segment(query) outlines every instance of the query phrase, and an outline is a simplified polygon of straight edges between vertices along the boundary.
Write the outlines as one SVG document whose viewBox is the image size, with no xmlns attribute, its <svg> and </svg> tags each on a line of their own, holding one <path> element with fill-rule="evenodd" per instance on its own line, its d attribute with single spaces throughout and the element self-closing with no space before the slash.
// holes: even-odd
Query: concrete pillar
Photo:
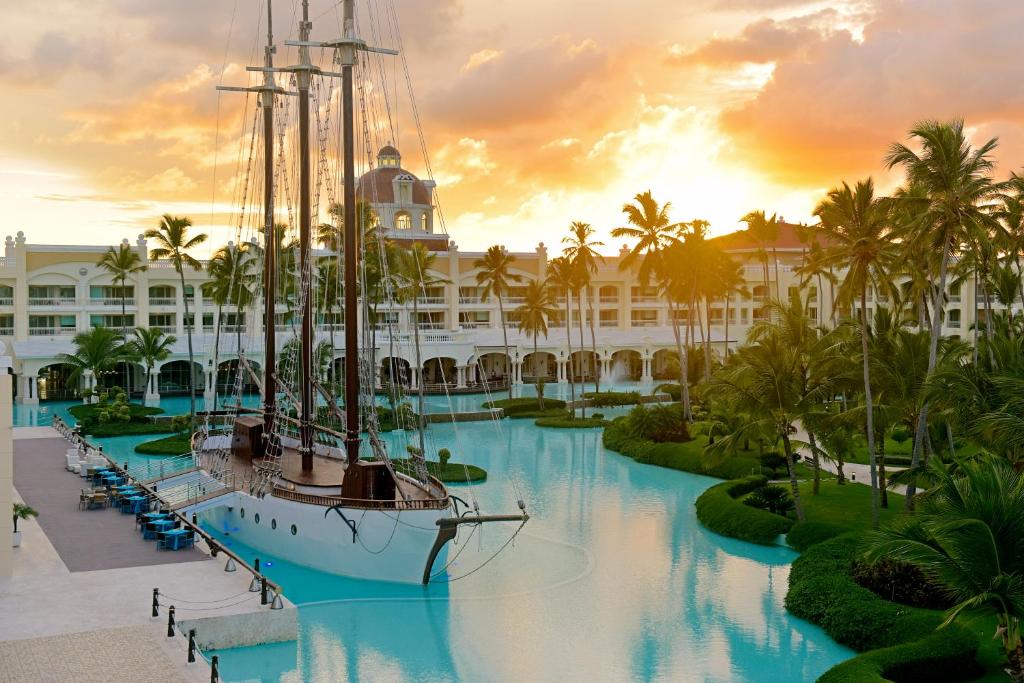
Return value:
<svg viewBox="0 0 1024 683">
<path fill-rule="evenodd" d="M 38 390 L 37 379 L 35 376 L 25 373 L 20 375 L 21 385 L 19 388 L 19 400 L 22 404 L 29 405 L 34 405 L 38 404 Z"/>
<path fill-rule="evenodd" d="M 13 572 L 14 551 L 12 547 L 13 521 L 10 512 L 13 502 L 13 435 L 12 376 L 6 373 L 6 368 L 0 368 L 3 373 L 0 377 L 0 513 L 0 574 L 0 578 L 9 578 Z"/>
<path fill-rule="evenodd" d="M 521 360 L 517 360 L 513 362 L 512 381 L 516 384 L 522 384 L 522 374 L 523 364 Z"/>
<path fill-rule="evenodd" d="M 567 383 L 566 360 L 558 357 L 557 362 L 557 379 L 558 383 L 562 384 Z"/>
<path fill-rule="evenodd" d="M 421 379 L 421 369 L 416 367 L 410 366 L 410 389 L 418 389 Z"/>
<path fill-rule="evenodd" d="M 457 381 L 457 388 L 464 388 L 467 386 L 466 382 L 467 370 L 467 366 L 460 365 L 456 367 Z"/>
<path fill-rule="evenodd" d="M 646 383 L 652 381 L 651 364 L 651 357 L 642 357 L 642 369 L 641 382 Z"/>
</svg>

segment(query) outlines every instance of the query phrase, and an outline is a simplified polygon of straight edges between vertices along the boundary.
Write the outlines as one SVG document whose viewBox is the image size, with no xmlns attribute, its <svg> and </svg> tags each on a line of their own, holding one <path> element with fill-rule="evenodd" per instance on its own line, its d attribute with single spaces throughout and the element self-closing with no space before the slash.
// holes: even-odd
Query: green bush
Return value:
<svg viewBox="0 0 1024 683">
<path fill-rule="evenodd" d="M 132 422 L 113 422 L 101 423 L 83 428 L 85 433 L 97 437 L 109 437 L 130 435 L 163 434 L 173 433 L 176 431 L 168 424 L 130 421 Z"/>
<path fill-rule="evenodd" d="M 638 391 L 622 392 L 587 392 L 583 394 L 583 398 L 587 399 L 590 405 L 594 407 L 609 407 L 639 404 L 642 399 L 641 395 Z"/>
<path fill-rule="evenodd" d="M 535 421 L 535 425 L 539 427 L 575 429 L 582 428 L 601 428 L 607 426 L 609 423 L 601 417 L 594 416 L 583 418 L 578 417 L 572 418 L 567 416 L 555 417 L 548 417 L 540 418 Z"/>
<path fill-rule="evenodd" d="M 874 563 L 857 560 L 851 565 L 851 577 L 859 585 L 868 589 L 885 599 L 902 604 L 929 609 L 948 609 L 953 603 L 941 586 L 922 572 L 919 568 L 906 563 L 884 558 Z"/>
<path fill-rule="evenodd" d="M 682 443 L 691 439 L 688 429 L 687 421 L 683 418 L 683 407 L 679 404 L 659 404 L 651 407 L 640 405 L 635 406 L 626 417 L 625 424 L 626 428 L 633 436 L 658 443 L 675 442 Z"/>
<path fill-rule="evenodd" d="M 544 399 L 545 410 L 538 410 L 538 402 L 536 398 L 514 398 L 496 400 L 484 403 L 482 407 L 486 409 L 493 409 L 498 408 L 503 409 L 505 417 L 520 419 L 552 417 L 559 417 L 567 414 L 565 401 L 554 399 Z"/>
<path fill-rule="evenodd" d="M 778 470 L 782 469 L 786 467 L 786 457 L 781 453 L 774 451 L 767 451 L 759 456 L 759 461 L 764 469 L 770 470 L 770 475 L 772 479 L 778 479 Z"/>
<path fill-rule="evenodd" d="M 773 514 L 783 516 L 796 508 L 792 497 L 785 487 L 776 485 L 767 485 L 753 491 L 743 502 L 746 505 L 767 511 Z"/>
<path fill-rule="evenodd" d="M 979 670 L 975 660 L 978 644 L 976 638 L 962 627 L 955 625 L 936 631 L 945 618 L 942 612 L 909 607 L 884 600 L 871 591 L 858 585 L 849 573 L 860 548 L 861 533 L 849 533 L 813 545 L 796 560 L 791 568 L 785 605 L 790 612 L 820 626 L 836 641 L 866 654 L 835 667 L 818 680 L 834 682 L 863 681 L 962 680 L 960 673 Z"/>
<path fill-rule="evenodd" d="M 792 520 L 773 513 L 743 504 L 736 499 L 745 494 L 764 488 L 768 479 L 762 475 L 753 475 L 744 478 L 728 481 L 712 487 L 703 493 L 696 501 L 697 517 L 705 527 L 719 534 L 759 544 L 773 544 L 780 535 L 786 533 L 793 524 Z"/>
<path fill-rule="evenodd" d="M 106 436 L 117 435 L 112 433 L 102 434 L 92 430 L 99 425 L 114 427 L 111 423 L 150 424 L 149 416 L 164 413 L 162 408 L 124 402 L 118 404 L 104 401 L 100 403 L 76 405 L 71 406 L 68 410 L 82 428 L 84 433 L 99 436 Z M 129 431 L 124 433 L 159 433 L 157 432 L 133 432 Z"/>
<path fill-rule="evenodd" d="M 137 445 L 134 450 L 137 453 L 148 455 L 162 455 L 171 456 L 184 454 L 189 452 L 191 447 L 191 437 L 187 434 L 175 434 L 163 438 L 145 442 Z"/>
<path fill-rule="evenodd" d="M 482 468 L 472 465 L 466 465 L 459 463 L 448 462 L 443 465 L 439 462 L 427 461 L 426 464 L 428 473 L 446 483 L 463 483 L 484 481 L 487 477 L 487 471 Z M 392 458 L 392 463 L 401 471 L 410 471 L 413 467 L 412 459 L 400 459 Z"/>
<path fill-rule="evenodd" d="M 698 436 L 685 443 L 658 443 L 638 438 L 630 433 L 626 417 L 619 417 L 606 427 L 603 434 L 603 445 L 609 449 L 632 458 L 641 463 L 648 464 L 725 479 L 737 479 L 760 471 L 760 466 L 755 457 L 740 455 L 733 456 L 711 464 L 703 454 L 708 439 L 703 436 Z"/>
<path fill-rule="evenodd" d="M 681 388 L 679 383 L 663 383 L 654 388 L 653 394 L 667 394 L 675 401 L 679 401 L 681 398 Z"/>
<path fill-rule="evenodd" d="M 850 527 L 838 524 L 810 520 L 795 524 L 788 533 L 786 539 L 788 545 L 801 553 L 814 545 L 851 531 Z"/>
</svg>

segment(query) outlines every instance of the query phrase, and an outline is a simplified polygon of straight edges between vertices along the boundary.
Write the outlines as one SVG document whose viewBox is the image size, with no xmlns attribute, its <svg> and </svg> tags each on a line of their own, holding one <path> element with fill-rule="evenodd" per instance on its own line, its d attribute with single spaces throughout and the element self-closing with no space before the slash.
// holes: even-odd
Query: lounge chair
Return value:
<svg viewBox="0 0 1024 683">
<path fill-rule="evenodd" d="M 81 462 L 78 455 L 77 449 L 70 449 L 66 456 L 66 471 L 76 472 L 80 472 Z"/>
</svg>

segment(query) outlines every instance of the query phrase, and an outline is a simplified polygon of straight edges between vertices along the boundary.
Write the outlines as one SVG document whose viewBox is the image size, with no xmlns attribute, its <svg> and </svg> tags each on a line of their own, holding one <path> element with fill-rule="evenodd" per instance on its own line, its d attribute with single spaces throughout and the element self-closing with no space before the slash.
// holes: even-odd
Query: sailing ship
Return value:
<svg viewBox="0 0 1024 683">
<path fill-rule="evenodd" d="M 219 88 L 255 94 L 262 123 L 263 191 L 262 241 L 263 365 L 258 370 L 239 349 L 236 386 L 257 385 L 262 399 L 257 409 L 245 409 L 239 399 L 232 410 L 207 412 L 205 427 L 193 437 L 193 456 L 203 473 L 236 490 L 232 503 L 207 510 L 205 519 L 253 548 L 328 573 L 358 578 L 422 584 L 445 571 L 448 544 L 461 526 L 529 519 L 523 502 L 514 514 L 484 515 L 477 506 L 459 511 L 460 499 L 427 471 L 423 449 L 410 448 L 411 468 L 392 458 L 378 433 L 371 364 L 360 353 L 360 260 L 365 249 L 357 215 L 353 70 L 366 53 L 397 55 L 398 51 L 369 46 L 356 35 L 353 0 L 342 1 L 342 37 L 327 41 L 311 41 L 308 0 L 303 0 L 297 40 L 284 43 L 297 48 L 298 64 L 275 68 L 271 5 L 267 1 L 267 37 L 263 65 L 247 68 L 263 76 L 256 86 Z M 314 372 L 313 252 L 314 195 L 325 174 L 312 175 L 310 146 L 310 99 L 316 80 L 340 78 L 341 84 L 343 175 L 341 264 L 333 277 L 342 277 L 344 338 L 343 398 L 340 402 Z M 273 163 L 284 153 L 275 147 L 275 110 L 284 98 L 297 98 L 298 223 L 297 304 L 300 313 L 295 364 L 279 361 L 275 326 L 280 254 L 275 222 L 275 184 L 281 181 Z M 340 73 L 313 64 L 309 53 L 317 48 L 332 54 Z M 277 84 L 278 75 L 289 76 L 294 91 Z M 360 458 L 364 432 L 370 458 Z M 423 430 L 421 417 L 415 427 Z"/>
</svg>

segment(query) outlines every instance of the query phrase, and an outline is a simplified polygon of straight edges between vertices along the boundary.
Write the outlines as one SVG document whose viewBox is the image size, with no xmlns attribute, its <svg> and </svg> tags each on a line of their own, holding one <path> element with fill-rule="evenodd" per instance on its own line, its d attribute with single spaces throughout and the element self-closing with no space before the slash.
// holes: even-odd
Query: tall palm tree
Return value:
<svg viewBox="0 0 1024 683">
<path fill-rule="evenodd" d="M 736 261 L 724 250 L 718 250 L 719 257 L 715 262 L 715 276 L 720 294 L 725 299 L 724 318 L 725 360 L 730 353 L 729 342 L 730 308 L 733 295 L 744 297 L 749 296 L 750 292 L 746 286 L 743 268 L 742 264 Z"/>
<path fill-rule="evenodd" d="M 955 471 L 934 464 L 931 473 L 937 484 L 922 498 L 920 511 L 871 536 L 867 556 L 869 560 L 892 559 L 914 565 L 942 586 L 955 603 L 948 611 L 945 624 L 949 624 L 963 614 L 992 614 L 999 624 L 995 636 L 1001 640 L 1011 681 L 1024 682 L 1024 644 L 1021 637 L 1024 613 L 1024 475 L 1015 471 L 1002 459 L 988 457 L 976 462 L 960 462 Z"/>
<path fill-rule="evenodd" d="M 565 314 L 565 321 L 568 356 L 567 370 L 569 375 L 568 379 L 570 386 L 570 400 L 575 405 L 575 374 L 572 361 L 571 318 L 572 302 L 572 293 L 575 289 L 576 278 L 574 266 L 565 256 L 553 258 L 548 264 L 548 283 L 552 286 L 565 292 L 566 303 Z M 575 416 L 574 412 L 570 410 L 570 417 Z"/>
<path fill-rule="evenodd" d="M 244 308 L 250 305 L 256 297 L 252 287 L 256 280 L 255 269 L 257 261 L 251 250 L 251 246 L 229 244 L 217 250 L 207 264 L 206 268 L 209 279 L 200 286 L 204 296 L 212 300 L 217 306 L 217 319 L 214 344 L 214 373 L 219 368 L 219 346 L 224 306 L 233 305 L 236 315 L 236 351 L 241 354 L 241 314 Z M 241 372 L 240 365 L 235 372 Z"/>
<path fill-rule="evenodd" d="M 888 201 L 874 196 L 873 179 L 859 181 L 852 189 L 845 181 L 840 187 L 832 189 L 815 210 L 815 214 L 820 220 L 820 230 L 826 247 L 820 259 L 825 267 L 847 268 L 836 296 L 838 305 L 848 307 L 859 298 L 860 308 L 863 387 L 865 399 L 866 433 L 872 493 L 871 508 L 873 529 L 878 527 L 880 512 L 880 496 L 875 447 L 874 411 L 870 371 L 869 334 L 869 319 L 867 311 L 867 292 L 873 286 L 879 293 L 890 290 L 888 275 L 894 266 L 896 258 L 896 248 L 891 229 Z"/>
<path fill-rule="evenodd" d="M 769 219 L 763 210 L 747 212 L 740 220 L 747 224 L 747 234 L 758 246 L 757 255 L 762 264 L 763 274 L 763 283 L 765 288 L 766 296 L 770 297 L 769 290 L 769 275 L 767 246 L 777 240 L 779 236 L 779 224 L 774 213 Z M 776 257 L 775 263 L 776 277 L 776 299 L 780 298 L 778 288 L 778 262 Z"/>
<path fill-rule="evenodd" d="M 675 340 L 680 374 L 680 398 L 683 408 L 684 419 L 691 422 L 693 418 L 689 390 L 689 369 L 688 344 L 684 341 L 680 327 L 680 316 L 681 306 L 692 289 L 691 282 L 698 276 L 693 251 L 682 242 L 675 242 L 664 250 L 656 268 L 657 284 L 661 296 L 667 303 Z M 687 308 L 688 317 L 692 311 Z"/>
<path fill-rule="evenodd" d="M 602 247 L 605 243 L 591 239 L 595 232 L 589 223 L 573 222 L 570 226 L 570 235 L 563 238 L 562 242 L 567 245 L 564 251 L 565 255 L 575 263 L 585 283 L 591 342 L 591 349 L 595 363 L 597 358 L 594 308 L 593 307 L 593 297 L 592 276 L 597 272 L 598 262 L 604 263 L 604 256 L 597 252 L 596 247 Z M 600 393 L 600 371 L 595 374 L 595 390 Z"/>
<path fill-rule="evenodd" d="M 177 342 L 177 338 L 173 335 L 166 335 L 161 329 L 144 327 L 135 327 L 134 338 L 125 343 L 125 353 L 135 361 L 142 362 L 146 369 L 147 388 L 151 380 L 152 372 L 157 362 L 163 361 L 171 355 L 173 345 Z"/>
<path fill-rule="evenodd" d="M 195 363 L 192 336 L 193 322 L 190 317 L 188 297 L 185 292 L 185 269 L 190 268 L 196 271 L 201 270 L 202 264 L 187 252 L 204 243 L 208 236 L 204 233 L 189 236 L 189 229 L 192 224 L 188 217 L 176 217 L 165 213 L 158 228 L 146 230 L 145 238 L 153 239 L 158 246 L 150 250 L 150 257 L 154 260 L 167 259 L 173 266 L 179 276 L 184 300 L 185 324 L 188 345 L 189 361 L 190 417 L 194 423 L 196 411 L 195 407 L 196 399 L 194 375 Z"/>
<path fill-rule="evenodd" d="M 884 160 L 889 168 L 900 167 L 905 171 L 909 183 L 920 188 L 924 196 L 907 198 L 918 210 L 919 219 L 908 226 L 904 240 L 916 250 L 925 250 L 939 254 L 938 288 L 933 298 L 928 372 L 934 372 L 941 329 L 942 298 L 945 294 L 950 261 L 969 235 L 992 225 L 995 219 L 987 204 L 998 196 L 1003 187 L 993 182 L 992 173 L 994 166 L 992 155 L 998 143 L 994 137 L 977 148 L 972 147 L 965 133 L 962 119 L 946 123 L 930 120 L 918 123 L 909 132 L 909 136 L 921 150 L 917 151 L 901 143 L 892 144 Z M 922 407 L 912 455 L 912 467 L 916 467 L 920 460 L 928 409 L 927 401 Z M 915 489 L 912 483 L 907 490 L 906 503 L 908 510 L 912 506 Z"/>
<path fill-rule="evenodd" d="M 60 353 L 60 361 L 72 367 L 67 378 L 72 381 L 77 380 L 87 372 L 98 378 L 103 371 L 113 368 L 126 356 L 122 335 L 117 331 L 102 327 L 96 327 L 88 331 L 76 334 L 72 341 L 76 350 L 71 354 Z"/>
<path fill-rule="evenodd" d="M 626 216 L 628 226 L 614 228 L 611 233 L 614 238 L 628 238 L 638 240 L 628 254 L 620 262 L 619 269 L 625 271 L 639 265 L 638 277 L 641 283 L 646 284 L 654 273 L 657 261 L 662 250 L 674 242 L 678 241 L 679 224 L 671 222 L 669 218 L 670 201 L 660 206 L 649 191 L 635 195 L 633 204 L 624 204 L 622 211 Z"/>
<path fill-rule="evenodd" d="M 497 300 L 505 354 L 509 378 L 509 399 L 513 396 L 512 375 L 512 360 L 509 354 L 507 331 L 504 315 L 503 298 L 510 290 L 512 283 L 517 283 L 522 280 L 522 276 L 511 272 L 510 268 L 517 258 L 499 245 L 492 245 L 486 252 L 483 258 L 475 260 L 473 266 L 478 269 L 475 277 L 477 285 L 482 286 L 481 301 L 487 301 L 492 294 Z"/>
<path fill-rule="evenodd" d="M 406 301 L 413 301 L 413 325 L 415 357 L 420 378 L 418 385 L 418 404 L 417 413 L 421 418 L 425 414 L 424 403 L 424 384 L 422 376 L 422 365 L 419 335 L 418 301 L 425 293 L 428 288 L 451 283 L 450 281 L 432 274 L 437 255 L 431 252 L 421 242 L 416 242 L 406 251 L 401 252 L 401 260 L 396 278 L 398 280 L 400 297 Z M 426 453 L 422 426 L 418 429 L 420 454 Z"/>
<path fill-rule="evenodd" d="M 132 248 L 127 244 L 123 243 L 116 249 L 110 246 L 96 265 L 111 274 L 111 278 L 114 283 L 120 282 L 120 286 L 122 333 L 126 332 L 127 328 L 126 317 L 126 282 L 128 278 L 136 273 L 146 271 L 148 267 L 142 260 L 137 250 Z"/>
<path fill-rule="evenodd" d="M 540 374 L 538 364 L 538 335 L 548 336 L 548 320 L 554 312 L 555 301 L 551 288 L 541 281 L 531 279 L 526 286 L 523 303 L 517 308 L 519 330 L 533 337 L 533 372 L 535 380 L 539 382 Z"/>
</svg>

